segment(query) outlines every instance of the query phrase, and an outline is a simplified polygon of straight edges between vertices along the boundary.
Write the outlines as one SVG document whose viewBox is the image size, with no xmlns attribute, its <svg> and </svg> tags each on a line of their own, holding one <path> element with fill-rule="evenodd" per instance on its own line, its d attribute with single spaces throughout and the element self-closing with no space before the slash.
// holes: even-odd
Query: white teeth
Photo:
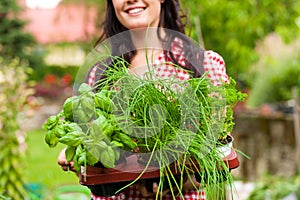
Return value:
<svg viewBox="0 0 300 200">
<path fill-rule="evenodd" d="M 145 9 L 141 8 L 134 8 L 136 9 L 132 9 L 127 12 L 130 14 L 134 14 L 140 12 L 141 12 Z"/>
</svg>

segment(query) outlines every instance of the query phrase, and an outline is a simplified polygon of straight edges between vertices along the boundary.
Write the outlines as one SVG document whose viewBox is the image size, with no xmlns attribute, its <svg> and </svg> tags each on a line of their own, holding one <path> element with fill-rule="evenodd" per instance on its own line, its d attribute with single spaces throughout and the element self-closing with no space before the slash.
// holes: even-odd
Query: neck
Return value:
<svg viewBox="0 0 300 200">
<path fill-rule="evenodd" d="M 158 37 L 157 32 L 157 28 L 146 28 L 142 29 L 138 29 L 132 30 L 130 32 L 133 43 L 137 51 L 138 52 L 148 50 L 146 51 L 153 50 L 159 50 L 161 51 L 163 47 L 162 44 L 161 40 Z"/>
</svg>

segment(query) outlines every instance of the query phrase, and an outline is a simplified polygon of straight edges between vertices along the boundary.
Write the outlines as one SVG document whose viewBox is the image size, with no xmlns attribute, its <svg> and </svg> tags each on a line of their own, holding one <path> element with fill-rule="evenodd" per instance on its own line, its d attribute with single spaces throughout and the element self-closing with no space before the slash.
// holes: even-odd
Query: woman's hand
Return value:
<svg viewBox="0 0 300 200">
<path fill-rule="evenodd" d="M 198 182 L 197 183 L 196 179 L 194 175 L 189 178 L 187 178 L 187 179 L 183 186 L 183 189 L 191 190 L 197 188 L 199 188 L 201 184 Z M 202 185 L 203 187 L 205 186 L 203 185 Z"/>
<path fill-rule="evenodd" d="M 74 168 L 74 162 L 68 162 L 66 159 L 65 151 L 66 149 L 65 147 L 59 154 L 58 159 L 58 163 L 64 171 L 68 171 L 70 170 L 74 172 L 76 172 L 76 170 Z"/>
</svg>

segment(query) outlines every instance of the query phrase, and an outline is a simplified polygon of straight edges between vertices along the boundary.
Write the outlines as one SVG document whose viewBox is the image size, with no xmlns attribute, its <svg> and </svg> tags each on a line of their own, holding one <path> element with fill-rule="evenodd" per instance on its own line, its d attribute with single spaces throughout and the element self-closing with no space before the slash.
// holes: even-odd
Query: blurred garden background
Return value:
<svg viewBox="0 0 300 200">
<path fill-rule="evenodd" d="M 233 1 L 209 0 L 189 0 L 181 2 L 190 19 L 190 25 L 187 29 L 187 33 L 204 48 L 213 50 L 222 55 L 226 63 L 228 74 L 237 80 L 240 89 L 248 94 L 247 100 L 235 106 L 235 128 L 232 134 L 235 139 L 235 147 L 248 156 L 239 155 L 241 166 L 232 172 L 237 182 L 237 189 L 242 192 L 237 199 L 300 199 L 300 121 L 299 117 L 300 75 L 300 0 L 255 0 Z M 80 186 L 77 177 L 73 172 L 63 172 L 57 164 L 57 157 L 61 148 L 49 148 L 44 141 L 45 133 L 41 127 L 45 120 L 51 115 L 59 112 L 65 99 L 73 95 L 73 84 L 79 69 L 101 33 L 101 23 L 104 13 L 106 0 L 0 0 L 0 199 L 88 199 L 88 192 L 84 186 Z"/>
</svg>

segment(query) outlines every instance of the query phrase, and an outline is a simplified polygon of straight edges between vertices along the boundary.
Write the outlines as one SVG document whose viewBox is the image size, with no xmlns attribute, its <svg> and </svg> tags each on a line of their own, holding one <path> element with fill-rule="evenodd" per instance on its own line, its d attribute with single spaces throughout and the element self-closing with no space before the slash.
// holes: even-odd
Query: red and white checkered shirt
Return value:
<svg viewBox="0 0 300 200">
<path fill-rule="evenodd" d="M 207 72 L 207 76 L 211 81 L 214 86 L 220 85 L 224 82 L 228 83 L 228 76 L 226 73 L 225 63 L 222 57 L 217 53 L 213 51 L 204 51 L 204 59 L 203 63 L 204 71 Z M 176 67 L 171 64 L 165 64 L 168 63 L 172 63 L 172 58 L 165 56 L 165 52 L 162 52 L 158 58 L 158 59 L 154 61 L 154 72 L 157 77 L 164 78 L 176 78 L 180 80 L 188 80 L 190 77 L 190 75 L 185 69 Z M 186 61 L 184 53 L 182 52 L 183 44 L 180 39 L 176 38 L 172 45 L 172 53 L 175 59 L 178 60 L 178 64 L 182 66 L 186 66 Z"/>
<path fill-rule="evenodd" d="M 216 86 L 229 81 L 228 75 L 226 73 L 225 63 L 222 57 L 217 53 L 213 51 L 205 51 L 204 54 L 204 62 L 203 60 L 204 71 L 207 72 L 207 76 L 211 81 L 212 84 Z M 181 80 L 187 80 L 190 78 L 190 74 L 185 69 L 177 67 L 171 64 L 167 64 L 172 62 L 171 58 L 167 57 L 164 50 L 160 55 L 153 63 L 153 68 L 155 76 L 162 78 L 175 78 Z M 175 39 L 175 40 L 172 44 L 172 52 L 174 56 L 178 60 L 178 64 L 182 66 L 186 66 L 184 53 L 182 53 L 182 43 L 179 39 Z M 91 69 L 87 81 L 89 85 L 93 86 L 95 82 L 97 69 L 98 66 L 96 66 Z"/>
<path fill-rule="evenodd" d="M 119 194 L 112 196 L 108 197 L 104 197 L 96 196 L 92 194 L 91 196 L 93 200 L 155 200 L 155 197 L 143 197 L 136 185 L 133 185 L 126 189 L 122 192 Z M 204 189 L 200 191 L 190 190 L 186 190 L 182 191 L 183 197 L 184 200 L 206 200 Z M 162 198 L 165 200 L 182 200 L 182 198 L 180 197 L 176 197 L 174 198 L 171 193 L 170 195 L 169 193 Z"/>
<path fill-rule="evenodd" d="M 204 51 L 204 60 L 203 64 L 205 72 L 207 72 L 207 76 L 211 81 L 213 85 L 217 86 L 229 81 L 228 76 L 226 72 L 224 59 L 217 53 L 212 51 Z M 154 67 L 153 68 L 155 76 L 162 78 L 175 78 L 181 80 L 186 80 L 190 79 L 190 74 L 185 69 L 176 67 L 173 65 L 167 63 L 173 61 L 165 56 L 165 52 L 163 51 L 158 58 L 158 59 L 153 62 Z M 143 197 L 135 184 L 134 186 L 129 187 L 119 194 L 109 197 L 104 197 L 96 196 L 92 194 L 92 199 L 95 200 L 151 200 L 156 198 L 147 197 Z M 204 189 L 199 191 L 195 190 L 186 190 L 182 191 L 185 200 L 206 200 Z M 175 57 L 178 61 L 178 65 L 184 66 L 186 65 L 183 52 L 181 54 L 182 45 L 179 41 L 175 42 L 172 48 L 172 52 Z M 93 86 L 95 82 L 96 75 L 97 69 L 96 65 L 89 73 L 87 81 L 89 85 Z M 174 199 L 171 194 L 167 194 L 162 198 L 165 200 L 172 200 Z M 182 199 L 183 198 L 177 197 L 176 200 Z"/>
</svg>

